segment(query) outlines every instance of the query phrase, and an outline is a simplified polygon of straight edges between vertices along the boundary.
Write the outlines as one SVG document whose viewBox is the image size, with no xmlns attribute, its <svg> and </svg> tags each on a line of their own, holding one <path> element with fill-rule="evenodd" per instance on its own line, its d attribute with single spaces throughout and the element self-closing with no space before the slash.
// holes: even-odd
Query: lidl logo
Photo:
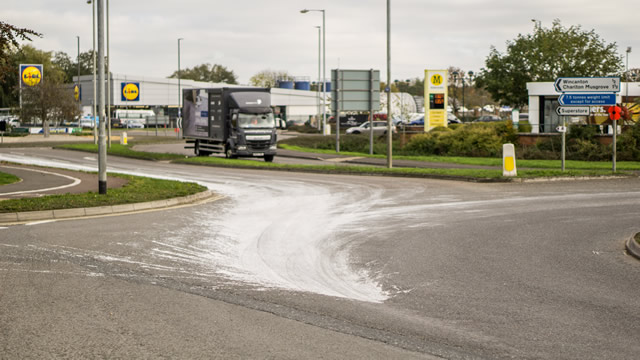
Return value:
<svg viewBox="0 0 640 360">
<path fill-rule="evenodd" d="M 438 86 L 442 85 L 443 81 L 443 79 L 442 75 L 438 74 L 434 74 L 433 76 L 432 74 L 431 81 L 432 85 L 437 86 Z"/>
<path fill-rule="evenodd" d="M 27 86 L 34 86 L 40 83 L 42 79 L 42 65 L 20 65 L 21 83 Z"/>
<path fill-rule="evenodd" d="M 128 82 L 122 82 L 121 85 L 121 101 L 140 101 L 140 88 L 139 83 Z"/>
</svg>

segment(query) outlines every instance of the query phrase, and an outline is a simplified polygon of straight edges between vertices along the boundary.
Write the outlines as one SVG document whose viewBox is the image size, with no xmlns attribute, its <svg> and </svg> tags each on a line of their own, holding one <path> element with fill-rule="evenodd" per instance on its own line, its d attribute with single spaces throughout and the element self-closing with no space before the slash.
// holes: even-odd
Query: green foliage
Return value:
<svg viewBox="0 0 640 360">
<path fill-rule="evenodd" d="M 19 44 L 18 40 L 26 40 L 31 41 L 31 36 L 41 37 L 41 34 L 26 28 L 20 28 L 10 24 L 0 21 L 0 83 L 2 83 L 4 78 L 7 74 L 12 74 L 14 70 L 14 64 L 11 58 L 16 48 L 19 48 Z"/>
<path fill-rule="evenodd" d="M 632 126 L 626 129 L 617 139 L 617 158 L 621 160 L 634 161 L 640 161 L 640 123 L 637 123 Z"/>
<path fill-rule="evenodd" d="M 204 64 L 198 65 L 192 68 L 180 69 L 180 79 L 189 79 L 197 81 L 232 84 L 237 84 L 237 77 L 232 70 L 228 69 L 224 66 L 216 64 L 212 65 L 208 63 Z M 168 78 L 178 78 L 178 71 L 176 71 Z"/>
<path fill-rule="evenodd" d="M 425 155 L 463 156 L 484 157 L 492 157 L 499 156 L 502 152 L 502 145 L 505 143 L 515 143 L 517 140 L 517 135 L 510 121 L 505 122 L 493 123 L 475 123 L 448 129 L 449 128 L 437 128 L 427 133 L 417 135 L 411 138 L 407 144 L 401 151 L 406 154 Z"/>
<path fill-rule="evenodd" d="M 21 180 L 21 179 L 11 174 L 0 172 L 0 185 L 5 185 L 15 183 Z"/>
<path fill-rule="evenodd" d="M 520 120 L 518 124 L 518 132 L 525 133 L 529 133 L 532 131 L 532 127 L 528 120 Z"/>
<path fill-rule="evenodd" d="M 555 20 L 551 28 L 544 28 L 537 24 L 534 34 L 520 35 L 514 40 L 507 42 L 507 51 L 503 55 L 495 47 L 491 48 L 490 53 L 485 62 L 486 67 L 476 80 L 476 84 L 487 89 L 491 94 L 493 98 L 503 104 L 519 107 L 528 103 L 528 95 L 526 87 L 527 82 L 553 81 L 560 76 L 568 77 L 603 76 L 614 74 L 619 74 L 622 70 L 622 59 L 617 53 L 617 43 L 606 44 L 594 30 L 585 31 L 579 26 L 563 27 L 559 20 Z"/>
<path fill-rule="evenodd" d="M 41 82 L 36 86 L 26 87 L 22 90 L 23 105 L 20 116 L 21 120 L 25 122 L 30 122 L 36 120 L 42 121 L 44 130 L 45 137 L 49 135 L 48 132 L 49 122 L 56 124 L 66 121 L 71 121 L 82 113 L 74 97 L 73 89 L 68 86 L 61 85 L 48 78 L 43 78 Z"/>
<path fill-rule="evenodd" d="M 77 194 L 51 195 L 38 198 L 11 199 L 0 202 L 0 213 L 7 212 L 37 211 L 44 210 L 78 208 L 126 204 L 159 200 L 191 195 L 206 190 L 206 187 L 193 183 L 138 177 L 127 175 L 109 174 L 126 179 L 128 184 L 120 188 L 109 189 L 106 195 L 92 192 Z"/>
<path fill-rule="evenodd" d="M 277 87 L 277 80 L 287 80 L 292 81 L 294 80 L 293 76 L 289 75 L 286 71 L 275 71 L 267 69 L 259 72 L 252 76 L 249 80 L 250 85 L 255 86 L 267 88 Z"/>
</svg>

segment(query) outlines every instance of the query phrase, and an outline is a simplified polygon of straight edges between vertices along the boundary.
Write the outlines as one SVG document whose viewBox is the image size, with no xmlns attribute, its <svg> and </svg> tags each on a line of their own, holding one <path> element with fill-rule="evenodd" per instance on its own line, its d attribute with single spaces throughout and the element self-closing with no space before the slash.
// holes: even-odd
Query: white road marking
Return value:
<svg viewBox="0 0 640 360">
<path fill-rule="evenodd" d="M 44 224 L 54 222 L 57 220 L 42 220 L 44 221 L 40 221 L 28 223 L 25 224 L 26 226 L 30 226 Z"/>
<path fill-rule="evenodd" d="M 83 157 L 84 160 L 95 161 L 96 161 L 98 160 L 94 157 Z"/>
<path fill-rule="evenodd" d="M 81 183 L 80 179 L 70 176 L 56 173 L 43 170 L 29 169 L 17 167 L 7 166 L 1 166 L 7 168 L 19 169 L 29 171 L 43 173 L 63 177 L 74 181 L 70 184 L 50 188 L 21 191 L 5 193 L 0 193 L 0 195 L 9 195 L 30 193 L 41 192 L 56 190 L 62 189 L 75 186 Z"/>
</svg>

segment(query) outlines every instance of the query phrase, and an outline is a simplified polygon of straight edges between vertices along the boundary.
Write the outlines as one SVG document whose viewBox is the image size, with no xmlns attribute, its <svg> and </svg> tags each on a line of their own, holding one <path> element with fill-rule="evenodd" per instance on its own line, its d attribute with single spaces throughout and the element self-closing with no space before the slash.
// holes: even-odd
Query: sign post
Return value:
<svg viewBox="0 0 640 360">
<path fill-rule="evenodd" d="M 380 74 L 379 70 L 344 70 L 334 69 L 331 74 L 332 88 L 331 105 L 336 121 L 336 152 L 340 151 L 339 141 L 340 117 L 340 111 L 368 111 L 370 114 L 370 152 L 372 155 L 373 149 L 373 112 L 380 107 Z"/>
<path fill-rule="evenodd" d="M 620 92 L 620 77 L 558 77 L 554 83 L 554 87 L 556 91 L 562 93 L 559 97 L 558 101 L 561 106 L 556 109 L 556 113 L 563 118 L 563 125 L 558 127 L 556 130 L 562 133 L 562 171 L 565 171 L 565 163 L 566 121 L 563 116 L 576 116 L 590 115 L 590 110 L 589 106 L 611 106 L 609 109 L 610 118 L 613 122 L 613 172 L 616 172 L 616 141 L 617 127 L 616 120 L 620 118 L 620 108 L 616 104 L 616 93 Z"/>
</svg>

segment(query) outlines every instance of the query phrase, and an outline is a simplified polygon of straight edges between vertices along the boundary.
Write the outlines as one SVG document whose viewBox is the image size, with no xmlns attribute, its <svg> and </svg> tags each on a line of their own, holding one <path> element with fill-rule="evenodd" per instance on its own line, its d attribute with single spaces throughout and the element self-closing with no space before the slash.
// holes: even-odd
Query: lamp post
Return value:
<svg viewBox="0 0 640 360">
<path fill-rule="evenodd" d="M 625 102 L 628 103 L 629 101 L 628 97 L 629 79 L 629 65 L 628 67 L 629 53 L 630 55 L 632 49 L 631 47 L 627 47 L 626 52 L 626 64 L 625 83 L 625 93 L 626 91 L 625 98 Z"/>
<path fill-rule="evenodd" d="M 321 72 L 321 47 L 322 39 L 321 32 L 322 26 L 315 26 L 318 30 L 318 78 L 316 96 L 317 103 L 316 126 L 319 131 L 321 128 L 320 115 L 321 111 L 320 106 L 320 100 L 319 96 L 320 94 Z M 324 86 L 323 89 L 324 91 Z"/>
<path fill-rule="evenodd" d="M 457 78 L 459 74 L 457 71 L 453 71 L 455 72 L 452 72 L 453 78 L 454 94 L 454 98 L 455 100 L 453 108 L 454 108 L 454 115 L 458 116 L 457 105 Z"/>
<path fill-rule="evenodd" d="M 104 55 L 104 0 L 98 0 L 97 14 L 98 20 L 98 74 L 99 102 L 98 115 L 100 119 L 99 124 L 98 146 L 99 152 L 98 162 L 99 174 L 99 194 L 106 195 L 107 193 L 107 175 L 106 170 L 107 166 L 106 162 L 107 160 L 105 130 L 105 95 L 104 72 L 105 68 Z"/>
<path fill-rule="evenodd" d="M 92 4 L 92 17 L 93 19 L 92 24 L 92 28 L 93 36 L 92 34 L 93 44 L 92 60 L 93 72 L 93 93 L 92 112 L 93 134 L 94 144 L 98 144 L 96 135 L 97 131 L 96 127 L 97 99 L 96 71 L 96 38 L 95 31 L 96 33 L 95 16 L 95 2 L 91 0 L 87 0 L 87 4 Z"/>
<path fill-rule="evenodd" d="M 389 90 L 387 93 L 387 168 L 392 168 L 392 131 L 391 108 L 390 88 L 391 80 L 391 57 L 390 20 L 390 0 L 386 0 L 387 34 L 387 86 Z M 371 129 L 371 133 L 373 133 L 373 129 Z"/>
<path fill-rule="evenodd" d="M 325 13 L 325 9 L 304 9 L 299 12 L 305 14 L 311 11 L 322 12 L 322 82 L 323 102 L 322 107 L 323 111 L 323 115 L 322 128 L 323 135 L 327 135 L 326 110 L 326 32 Z"/>
<path fill-rule="evenodd" d="M 467 74 L 469 78 L 469 85 L 472 86 L 473 86 L 473 80 L 474 72 L 470 70 Z"/>
<path fill-rule="evenodd" d="M 110 113 L 111 105 L 111 89 L 110 82 L 111 84 L 110 69 L 109 40 L 109 0 L 106 0 L 106 64 L 105 62 L 107 80 L 106 91 L 106 119 L 108 126 L 108 148 L 111 148 L 111 111 Z"/>
<path fill-rule="evenodd" d="M 182 98 L 181 89 L 181 74 L 180 55 L 181 51 L 180 50 L 180 43 L 183 39 L 184 38 L 179 38 L 177 39 L 178 45 L 178 105 L 176 121 L 176 128 L 180 129 L 179 128 L 179 124 L 181 116 L 181 102 Z M 178 133 L 179 135 L 179 131 L 178 129 Z"/>
<path fill-rule="evenodd" d="M 76 85 L 79 85 L 80 79 L 80 61 L 79 57 L 80 53 L 80 36 L 76 36 L 77 38 L 77 80 Z"/>
</svg>

